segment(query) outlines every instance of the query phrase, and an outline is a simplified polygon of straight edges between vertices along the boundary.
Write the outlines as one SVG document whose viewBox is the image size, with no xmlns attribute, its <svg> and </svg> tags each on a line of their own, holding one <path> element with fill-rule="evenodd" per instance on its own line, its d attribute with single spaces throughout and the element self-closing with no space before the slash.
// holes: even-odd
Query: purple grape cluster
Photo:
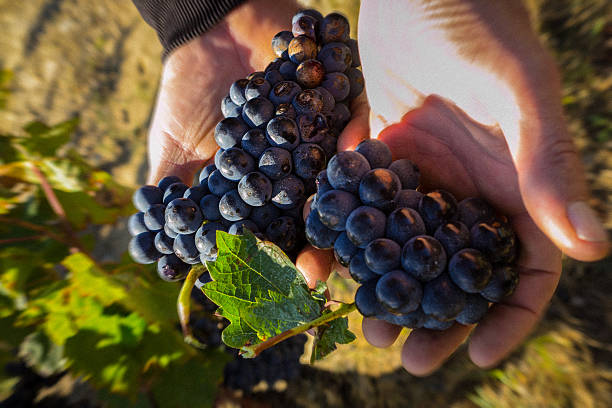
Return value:
<svg viewBox="0 0 612 408">
<path fill-rule="evenodd" d="M 313 246 L 323 249 L 333 248 L 337 261 L 348 269 L 353 279 L 360 284 L 355 296 L 356 305 L 362 316 L 378 318 L 403 327 L 445 330 L 457 322 L 465 325 L 477 323 L 485 314 L 491 302 L 498 302 L 513 292 L 518 282 L 518 273 L 513 264 L 517 256 L 518 241 L 506 217 L 497 215 L 492 207 L 480 198 L 467 198 L 458 202 L 449 191 L 435 190 L 425 193 L 418 191 L 420 174 L 418 168 L 408 159 L 394 160 L 386 143 L 374 139 L 364 141 L 353 151 L 340 152 L 331 158 L 326 169 L 317 176 L 317 192 L 305 225 L 306 237 Z"/>
<path fill-rule="evenodd" d="M 315 178 L 335 153 L 338 136 L 351 117 L 349 102 L 364 90 L 356 41 L 349 38 L 350 29 L 348 21 L 342 14 L 332 13 L 324 17 L 316 10 L 303 10 L 292 18 L 292 31 L 283 31 L 274 36 L 271 47 L 278 57 L 265 68 L 233 83 L 220 105 L 224 118 L 215 128 L 214 137 L 219 147 L 212 163 L 200 171 L 196 185 L 189 187 L 173 176 L 164 178 L 157 186 L 144 186 L 135 192 L 133 201 L 139 212 L 129 217 L 129 230 L 133 237 L 129 245 L 129 252 L 136 263 L 158 263 L 158 273 L 163 280 L 174 281 L 184 278 L 192 265 L 215 260 L 217 256 L 216 231 L 221 230 L 233 234 L 242 234 L 246 228 L 262 239 L 275 243 L 292 258 L 304 244 L 302 209 L 307 197 L 316 192 Z"/>
</svg>

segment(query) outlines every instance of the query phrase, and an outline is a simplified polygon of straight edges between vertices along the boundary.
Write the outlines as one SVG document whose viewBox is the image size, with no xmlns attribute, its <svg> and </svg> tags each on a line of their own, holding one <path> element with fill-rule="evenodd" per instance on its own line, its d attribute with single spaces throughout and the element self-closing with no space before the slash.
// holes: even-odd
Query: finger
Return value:
<svg viewBox="0 0 612 408">
<path fill-rule="evenodd" d="M 523 215 L 513 222 L 515 227 L 524 240 L 521 255 L 518 261 L 520 281 L 513 295 L 499 303 L 495 304 L 476 328 L 470 341 L 469 350 L 470 357 L 474 363 L 482 367 L 489 367 L 495 365 L 521 343 L 541 317 L 552 296 L 560 278 L 561 268 L 561 257 L 558 250 L 533 223 L 527 216 Z"/>
<path fill-rule="evenodd" d="M 442 331 L 423 329 L 416 329 L 411 332 L 402 349 L 402 363 L 405 369 L 413 375 L 422 376 L 429 375 L 440 367 L 468 336 L 474 326 L 464 326 L 459 324 L 455 324 L 449 329 Z"/>
<path fill-rule="evenodd" d="M 610 246 L 606 232 L 596 214 L 587 203 L 588 193 L 581 159 L 566 126 L 560 102 L 561 94 L 558 73 L 553 64 L 544 62 L 526 76 L 517 86 L 517 102 L 520 107 L 519 123 L 502 124 L 518 172 L 521 195 L 529 213 L 541 230 L 564 252 L 574 258 L 585 261 L 592 261 L 602 258 L 608 251 Z M 538 81 L 538 85 L 534 85 L 533 81 Z"/>
<path fill-rule="evenodd" d="M 365 338 L 369 343 L 375 347 L 384 348 L 391 346 L 395 342 L 401 331 L 401 327 L 387 323 L 387 322 L 373 318 L 364 318 L 362 322 L 362 330 Z"/>
<path fill-rule="evenodd" d="M 351 102 L 351 119 L 339 136 L 337 144 L 337 151 L 354 150 L 360 142 L 368 138 L 369 136 L 369 124 L 368 120 L 369 116 L 369 108 L 365 91 Z"/>
<path fill-rule="evenodd" d="M 317 281 L 326 281 L 329 277 L 333 260 L 333 254 L 331 250 L 320 250 L 308 245 L 299 254 L 296 261 L 296 266 L 305 278 L 308 285 L 311 289 L 316 287 Z"/>
</svg>

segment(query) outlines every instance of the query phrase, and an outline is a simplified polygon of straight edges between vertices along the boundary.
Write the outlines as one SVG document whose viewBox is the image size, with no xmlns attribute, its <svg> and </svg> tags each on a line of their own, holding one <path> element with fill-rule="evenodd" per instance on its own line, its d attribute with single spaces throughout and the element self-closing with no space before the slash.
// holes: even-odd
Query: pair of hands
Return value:
<svg viewBox="0 0 612 408">
<path fill-rule="evenodd" d="M 482 368 L 496 364 L 525 338 L 542 315 L 557 285 L 561 271 L 561 251 L 576 259 L 590 261 L 603 257 L 609 249 L 606 232 L 586 203 L 588 195 L 580 159 L 567 131 L 560 102 L 560 81 L 555 64 L 532 30 L 526 10 L 517 2 L 492 2 L 485 0 L 394 0 L 390 1 L 362 0 L 359 21 L 359 45 L 368 98 L 361 97 L 352 102 L 353 118 L 339 138 L 338 150 L 353 149 L 363 138 L 378 137 L 389 145 L 396 159 L 407 157 L 420 167 L 425 188 L 445 188 L 461 199 L 468 196 L 482 196 L 510 218 L 522 244 L 519 266 L 520 282 L 512 297 L 494 306 L 478 327 L 456 325 L 443 332 L 420 329 L 412 331 L 402 348 L 402 363 L 411 374 L 424 375 L 436 370 L 470 334 L 469 355 Z M 214 127 L 222 117 L 219 105 L 233 81 L 263 68 L 274 58 L 269 42 L 276 33 L 286 29 L 298 6 L 290 2 L 252 0 L 237 8 L 209 32 L 174 51 L 166 60 L 149 138 L 150 183 L 172 173 L 189 182 L 197 170 L 215 154 Z M 332 252 L 306 248 L 296 262 L 310 284 L 327 279 L 331 271 L 347 272 L 334 261 Z M 368 341 L 376 347 L 390 346 L 399 334 L 400 328 L 378 320 L 364 318 L 363 331 Z"/>
</svg>

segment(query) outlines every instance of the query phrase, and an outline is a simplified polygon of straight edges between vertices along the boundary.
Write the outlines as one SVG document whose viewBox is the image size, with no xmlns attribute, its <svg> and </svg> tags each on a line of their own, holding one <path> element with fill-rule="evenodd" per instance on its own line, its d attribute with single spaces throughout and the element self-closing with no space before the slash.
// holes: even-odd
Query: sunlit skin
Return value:
<svg viewBox="0 0 612 408">
<path fill-rule="evenodd" d="M 339 150 L 353 149 L 363 138 L 378 137 L 389 145 L 396 159 L 408 157 L 420 167 L 425 187 L 446 188 L 458 197 L 481 196 L 509 216 L 523 246 L 518 263 L 521 277 L 516 293 L 495 307 L 476 328 L 456 325 L 443 333 L 424 329 L 412 331 L 403 347 L 401 359 L 405 369 L 416 375 L 426 375 L 439 367 L 470 334 L 469 353 L 475 364 L 484 367 L 495 365 L 520 343 L 540 318 L 557 285 L 561 270 L 561 251 L 574 258 L 588 261 L 603 258 L 610 246 L 598 221 L 586 222 L 567 209 L 585 208 L 581 203 L 589 198 L 580 159 L 567 131 L 560 102 L 559 74 L 550 55 L 544 50 L 530 26 L 527 13 L 518 2 L 497 2 L 470 0 L 420 1 L 394 0 L 388 1 L 362 0 L 359 24 L 359 43 L 368 99 L 363 96 L 352 102 L 353 118 L 339 139 Z M 270 40 L 275 33 L 286 28 L 296 8 L 293 3 L 256 0 L 239 7 L 211 31 L 173 52 L 165 63 L 157 105 L 149 137 L 151 183 L 168 174 L 177 174 L 187 182 L 216 149 L 211 130 L 221 118 L 219 106 L 231 83 L 255 70 L 262 70 L 271 59 Z M 346 275 L 346 269 L 333 264 L 330 253 L 307 248 L 296 263 L 310 284 L 326 279 L 333 268 Z M 394 342 L 401 329 L 386 323 L 365 318 L 363 325 L 365 338 L 376 347 L 386 347 Z"/>
</svg>

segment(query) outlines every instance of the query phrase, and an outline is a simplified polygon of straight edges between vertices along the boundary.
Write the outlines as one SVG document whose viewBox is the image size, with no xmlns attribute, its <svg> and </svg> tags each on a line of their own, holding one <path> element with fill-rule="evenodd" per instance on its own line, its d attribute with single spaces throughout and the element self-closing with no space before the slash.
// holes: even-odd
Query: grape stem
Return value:
<svg viewBox="0 0 612 408">
<path fill-rule="evenodd" d="M 192 268 L 188 274 L 181 288 L 177 301 L 177 310 L 185 342 L 197 348 L 206 348 L 206 346 L 197 340 L 193 335 L 189 325 L 191 306 L 191 294 L 192 290 L 195 285 L 198 278 L 203 272 L 203 267 L 198 266 Z"/>
<path fill-rule="evenodd" d="M 354 302 L 352 303 L 341 303 L 340 307 L 334 311 L 326 313 L 318 318 L 296 327 L 295 327 L 268 339 L 261 343 L 249 346 L 244 346 L 241 348 L 243 357 L 248 358 L 253 358 L 259 355 L 263 351 L 289 338 L 307 331 L 311 329 L 328 323 L 338 318 L 343 317 L 356 310 L 356 306 Z"/>
</svg>

